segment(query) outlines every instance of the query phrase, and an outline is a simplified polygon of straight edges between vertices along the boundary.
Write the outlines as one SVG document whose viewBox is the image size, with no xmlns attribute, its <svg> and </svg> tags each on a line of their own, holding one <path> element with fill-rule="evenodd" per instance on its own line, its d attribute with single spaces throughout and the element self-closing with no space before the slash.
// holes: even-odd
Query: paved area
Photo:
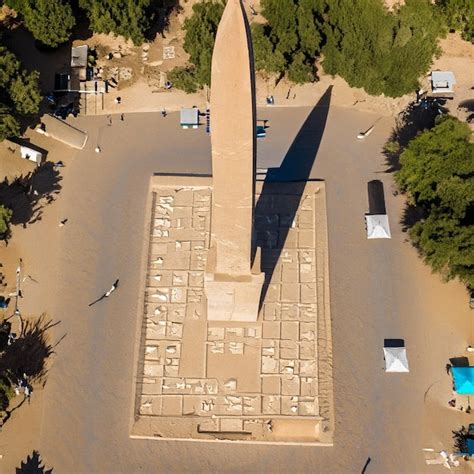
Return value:
<svg viewBox="0 0 474 474">
<path fill-rule="evenodd" d="M 136 385 L 136 409 L 133 436 L 172 438 L 225 439 L 248 441 L 331 443 L 333 420 L 331 355 L 332 343 L 330 325 L 329 303 L 324 294 L 328 286 L 325 190 L 323 182 L 275 183 L 257 182 L 257 210 L 255 214 L 256 245 L 261 250 L 261 267 L 266 276 L 258 322 L 230 322 L 209 320 L 204 297 L 204 275 L 210 242 L 212 183 L 208 177 L 186 177 L 162 175 L 151 177 L 150 190 L 151 211 L 150 238 L 146 274 L 143 321 Z"/>
<path fill-rule="evenodd" d="M 42 221 L 18 234 L 18 244 L 33 237 L 38 245 L 22 256 L 32 275 L 41 275 L 39 286 L 25 289 L 24 311 L 32 314 L 44 308 L 61 324 L 55 328 L 57 336 L 66 335 L 59 345 L 45 390 L 42 423 L 27 433 L 28 450 L 10 457 L 12 441 L 24 438 L 15 429 L 16 418 L 1 434 L 3 466 L 8 473 L 34 448 L 39 449 L 47 466 L 61 472 L 294 472 L 359 472 L 370 455 L 372 472 L 418 473 L 425 470 L 421 447 L 450 448 L 452 429 L 457 429 L 462 419 L 447 409 L 450 380 L 443 369 L 449 357 L 462 354 L 473 329 L 464 291 L 456 282 L 445 284 L 420 261 L 398 224 L 402 214 L 402 196 L 392 197 L 392 177 L 387 174 L 381 147 L 390 131 L 391 121 L 380 119 L 372 135 L 365 142 L 354 139 L 361 130 L 365 130 L 379 117 L 334 107 L 330 109 L 323 135 L 320 120 L 312 120 L 310 109 L 263 109 L 258 116 L 270 120 L 267 138 L 259 143 L 259 167 L 278 165 L 287 152 L 295 158 L 303 153 L 317 155 L 309 175 L 326 179 L 329 239 L 331 298 L 334 342 L 335 448 L 251 446 L 129 439 L 133 404 L 134 339 L 137 328 L 138 300 L 148 183 L 153 172 L 210 173 L 210 146 L 204 131 L 181 131 L 176 115 L 126 114 L 124 123 L 114 116 L 112 126 L 108 128 L 105 116 L 78 120 L 76 124 L 91 130 L 87 148 L 66 163 L 61 198 L 45 211 Z M 385 241 L 367 241 L 362 216 L 367 210 L 367 181 L 382 179 L 393 239 Z M 382 344 L 385 337 L 400 337 L 406 340 L 411 371 L 408 375 L 389 376 L 383 372 Z M 112 297 L 88 309 L 88 304 L 102 294 L 119 277 L 121 283 Z M 32 404 L 22 412 L 26 418 L 37 405 L 34 393 Z M 60 230 L 56 223 L 67 216 L 69 223 Z M 103 152 L 97 156 L 92 149 L 100 142 Z M 308 145 L 322 135 L 317 147 Z"/>
</svg>

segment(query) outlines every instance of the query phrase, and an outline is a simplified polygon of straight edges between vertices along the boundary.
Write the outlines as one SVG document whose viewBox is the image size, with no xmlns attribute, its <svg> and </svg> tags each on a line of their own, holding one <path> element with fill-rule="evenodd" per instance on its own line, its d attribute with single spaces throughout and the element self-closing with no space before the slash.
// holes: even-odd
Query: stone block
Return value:
<svg viewBox="0 0 474 474">
<path fill-rule="evenodd" d="M 280 394 L 281 389 L 280 388 L 280 377 L 278 376 L 266 376 L 262 378 L 262 393 L 265 394 L 269 394 L 276 395 Z"/>
<path fill-rule="evenodd" d="M 278 373 L 279 370 L 279 366 L 278 361 L 274 358 L 270 356 L 262 356 L 262 364 L 261 369 L 263 374 L 274 374 Z"/>
<path fill-rule="evenodd" d="M 316 327 L 314 323 L 310 322 L 301 322 L 300 325 L 300 340 L 305 341 L 314 341 L 315 339 L 315 333 Z"/>
<path fill-rule="evenodd" d="M 296 321 L 282 321 L 281 324 L 281 339 L 294 341 L 298 341 L 299 337 L 299 323 Z"/>
<path fill-rule="evenodd" d="M 243 420 L 238 418 L 224 418 L 220 419 L 220 431 L 223 432 L 241 432 L 243 429 Z"/>
<path fill-rule="evenodd" d="M 282 266 L 281 281 L 284 283 L 298 283 L 298 276 L 299 278 L 298 271 L 298 266 L 295 262 L 291 264 L 283 264 Z"/>
<path fill-rule="evenodd" d="M 298 344 L 295 342 L 287 340 L 283 340 L 281 341 L 280 342 L 280 357 L 283 359 L 298 359 L 299 355 Z"/>
<path fill-rule="evenodd" d="M 262 410 L 263 414 L 268 415 L 272 415 L 272 414 L 276 415 L 280 414 L 281 409 L 280 404 L 280 397 L 278 396 L 264 395 L 262 398 Z"/>
<path fill-rule="evenodd" d="M 300 294 L 301 302 L 305 304 L 308 303 L 314 303 L 316 299 L 316 284 L 314 283 L 308 283 L 300 285 Z"/>
<path fill-rule="evenodd" d="M 309 377 L 313 377 L 317 376 L 317 368 L 318 370 L 317 364 L 315 360 L 303 360 L 301 361 L 300 362 L 300 375 L 303 376 Z"/>
<path fill-rule="evenodd" d="M 315 344 L 314 342 L 306 341 L 301 341 L 300 343 L 300 347 L 299 358 L 303 360 L 310 360 L 315 358 Z"/>
<path fill-rule="evenodd" d="M 298 414 L 298 397 L 296 396 L 282 396 L 281 399 L 281 414 L 284 415 L 290 415 L 294 416 Z"/>
<path fill-rule="evenodd" d="M 279 339 L 280 337 L 280 322 L 275 321 L 264 321 L 263 324 L 263 331 L 262 331 L 264 340 L 265 339 Z"/>
<path fill-rule="evenodd" d="M 284 302 L 291 302 L 298 303 L 300 298 L 299 291 L 299 286 L 297 283 L 291 284 L 293 283 L 284 283 L 283 285 L 282 283 L 281 294 L 281 301 Z"/>
<path fill-rule="evenodd" d="M 300 393 L 300 386 L 299 377 L 297 376 L 283 376 L 281 382 L 281 391 L 282 395 L 299 395 Z"/>
</svg>

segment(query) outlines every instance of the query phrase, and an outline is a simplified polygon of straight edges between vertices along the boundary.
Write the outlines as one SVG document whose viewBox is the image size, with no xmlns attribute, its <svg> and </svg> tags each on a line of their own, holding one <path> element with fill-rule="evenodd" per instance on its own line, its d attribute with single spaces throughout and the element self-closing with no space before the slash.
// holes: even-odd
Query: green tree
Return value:
<svg viewBox="0 0 474 474">
<path fill-rule="evenodd" d="M 79 0 L 79 6 L 85 10 L 90 22 L 90 26 L 93 31 L 99 33 L 113 33 L 132 40 L 135 45 L 141 45 L 145 40 L 145 33 L 149 27 L 149 19 L 148 10 L 152 0 Z"/>
<path fill-rule="evenodd" d="M 197 92 L 198 88 L 196 79 L 194 69 L 189 67 L 176 67 L 168 73 L 167 77 L 169 81 L 173 84 L 173 86 L 184 91 L 189 94 Z"/>
<path fill-rule="evenodd" d="M 70 3 L 62 0 L 7 0 L 10 6 L 19 11 L 24 18 L 25 26 L 33 35 L 35 39 L 48 46 L 55 47 L 65 42 L 69 39 L 72 29 L 75 24 L 75 20 Z"/>
<path fill-rule="evenodd" d="M 4 46 L 0 45 L 0 141 L 7 138 L 19 135 L 20 131 L 19 119 L 24 115 L 31 114 L 38 112 L 41 100 L 41 96 L 38 84 L 39 74 L 36 72 L 28 73 L 20 67 L 21 65 L 16 56 L 7 50 Z"/>
<path fill-rule="evenodd" d="M 36 70 L 29 74 L 24 71 L 16 77 L 10 84 L 10 95 L 17 112 L 21 114 L 33 114 L 38 112 L 42 97 L 39 88 L 39 74 Z"/>
<path fill-rule="evenodd" d="M 287 74 L 290 80 L 297 83 L 309 82 L 315 80 L 315 59 L 321 46 L 322 38 L 320 26 L 321 22 L 322 2 L 318 0 L 290 0 L 283 2 L 276 0 L 262 0 L 262 13 L 268 22 L 264 24 L 254 24 L 252 28 L 255 62 L 256 69 L 270 73 L 275 73 L 281 76 Z"/>
<path fill-rule="evenodd" d="M 421 134 L 410 142 L 400 157 L 401 168 L 394 177 L 401 191 L 407 193 L 409 200 L 424 211 L 425 217 L 416 223 L 410 230 L 410 235 L 426 260 L 434 270 L 441 273 L 448 279 L 458 277 L 474 289 L 474 143 L 470 142 L 471 133 L 468 126 L 452 117 L 444 117 L 438 120 L 434 128 Z"/>
<path fill-rule="evenodd" d="M 342 76 L 351 86 L 364 88 L 369 94 L 378 95 L 383 93 L 394 98 L 415 90 L 418 86 L 418 78 L 428 70 L 434 55 L 439 52 L 437 37 L 443 33 L 441 18 L 432 4 L 427 0 L 409 0 L 395 13 L 388 12 L 379 0 L 356 0 L 349 2 L 342 0 L 326 0 L 327 14 L 328 21 L 324 25 L 326 41 L 323 51 L 325 58 L 323 65 L 326 72 Z"/>
<path fill-rule="evenodd" d="M 0 103 L 0 142 L 6 138 L 14 137 L 20 135 L 20 126 L 18 121 L 12 114 L 12 110 Z"/>
<path fill-rule="evenodd" d="M 0 205 L 0 235 L 4 235 L 8 230 L 10 221 L 12 216 L 12 211 L 2 205 Z"/>
<path fill-rule="evenodd" d="M 451 30 L 460 32 L 463 39 L 474 43 L 474 2 L 471 0 L 437 0 L 436 4 L 444 17 L 447 27 Z"/>
</svg>

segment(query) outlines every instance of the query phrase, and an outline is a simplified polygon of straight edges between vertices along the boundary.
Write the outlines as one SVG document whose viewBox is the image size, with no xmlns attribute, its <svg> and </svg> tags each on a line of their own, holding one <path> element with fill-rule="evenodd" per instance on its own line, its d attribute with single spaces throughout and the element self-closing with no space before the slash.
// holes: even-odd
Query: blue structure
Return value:
<svg viewBox="0 0 474 474">
<path fill-rule="evenodd" d="M 453 378 L 455 391 L 459 394 L 470 395 L 474 395 L 474 367 L 453 367 L 451 370 Z"/>
</svg>

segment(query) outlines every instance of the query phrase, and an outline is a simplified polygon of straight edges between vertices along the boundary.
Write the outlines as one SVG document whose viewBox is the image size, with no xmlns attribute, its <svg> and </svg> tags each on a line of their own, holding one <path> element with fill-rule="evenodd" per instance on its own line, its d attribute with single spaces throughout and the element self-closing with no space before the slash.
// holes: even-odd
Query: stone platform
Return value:
<svg viewBox="0 0 474 474">
<path fill-rule="evenodd" d="M 306 443 L 331 445 L 334 427 L 332 381 L 332 347 L 329 308 L 327 234 L 324 182 L 268 183 L 257 182 L 255 221 L 257 241 L 262 253 L 262 270 L 266 274 L 258 322 L 207 321 L 203 284 L 209 240 L 212 181 L 207 177 L 155 176 L 151 180 L 149 240 L 142 310 L 139 315 L 142 323 L 136 377 L 134 420 L 131 435 L 135 437 L 150 437 L 211 440 L 220 439 L 261 442 Z"/>
</svg>

